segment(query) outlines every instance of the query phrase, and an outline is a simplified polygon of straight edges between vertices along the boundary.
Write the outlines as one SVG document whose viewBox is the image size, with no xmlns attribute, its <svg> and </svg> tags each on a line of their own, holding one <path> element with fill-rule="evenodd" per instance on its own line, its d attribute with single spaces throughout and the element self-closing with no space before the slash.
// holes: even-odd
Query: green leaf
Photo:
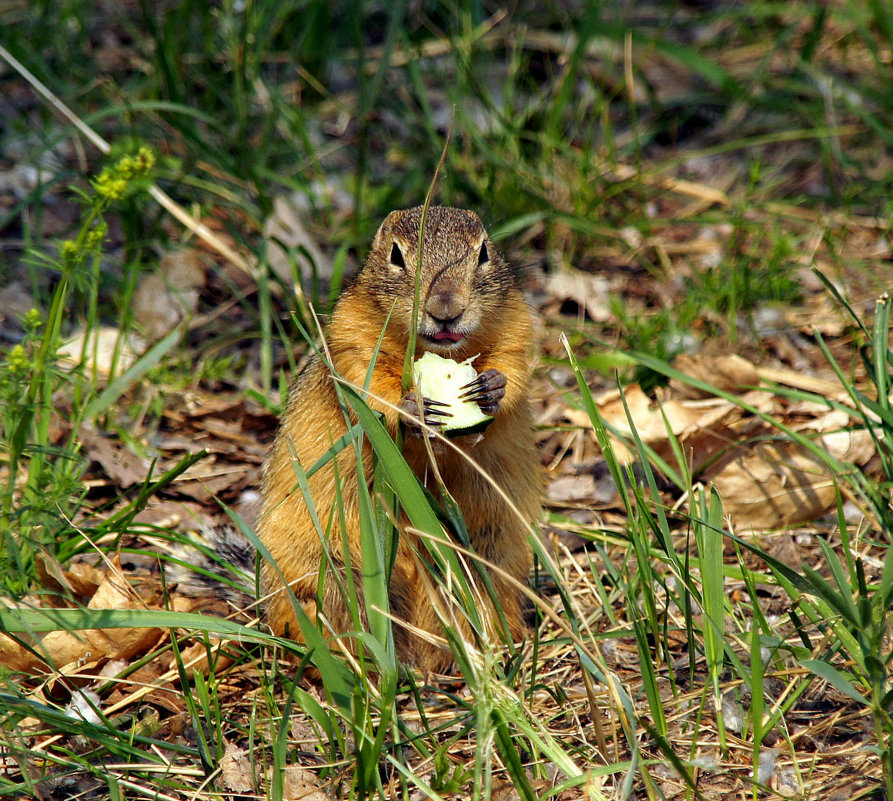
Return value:
<svg viewBox="0 0 893 801">
<path fill-rule="evenodd" d="M 300 603 L 289 590 L 293 608 L 306 645 L 297 645 L 293 643 L 290 648 L 301 652 L 312 651 L 311 659 L 320 671 L 325 687 L 341 711 L 349 711 L 351 704 L 351 689 L 354 683 L 354 676 L 344 664 L 333 656 L 325 639 L 310 619 Z M 226 508 L 228 515 L 246 538 L 253 544 L 260 556 L 273 566 L 284 586 L 288 586 L 268 549 L 255 533 L 237 514 Z M 303 483 L 302 490 L 306 490 L 305 498 L 310 497 L 305 475 L 301 472 L 299 462 L 294 458 L 293 463 L 299 479 Z M 271 641 L 281 645 L 290 641 L 271 637 Z M 311 509 L 315 524 L 320 525 L 315 517 L 315 510 Z"/>
<path fill-rule="evenodd" d="M 848 697 L 864 705 L 868 704 L 866 697 L 857 690 L 850 675 L 821 660 L 809 659 L 799 661 L 802 666 L 830 684 Z"/>
<path fill-rule="evenodd" d="M 413 526 L 423 532 L 439 536 L 442 532 L 442 526 L 427 500 L 417 478 L 405 460 L 382 422 L 357 391 L 346 385 L 342 385 L 341 389 L 356 415 L 372 446 L 378 455 L 389 482 L 397 494 Z"/>
<path fill-rule="evenodd" d="M 26 633 L 42 633 L 54 631 L 76 631 L 90 629 L 147 628 L 179 628 L 227 636 L 235 640 L 272 645 L 280 645 L 286 641 L 263 632 L 228 620 L 207 615 L 163 610 L 131 610 L 73 609 L 25 609 L 2 606 L 0 610 L 0 630 L 5 632 Z"/>
</svg>

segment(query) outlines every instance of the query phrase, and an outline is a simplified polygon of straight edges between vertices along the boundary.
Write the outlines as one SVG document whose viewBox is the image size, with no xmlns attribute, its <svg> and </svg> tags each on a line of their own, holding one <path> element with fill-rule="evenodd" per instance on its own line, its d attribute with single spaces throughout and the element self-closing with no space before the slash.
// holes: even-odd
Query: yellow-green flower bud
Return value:
<svg viewBox="0 0 893 801">
<path fill-rule="evenodd" d="M 133 159 L 129 156 L 123 156 L 115 166 L 115 170 L 119 176 L 125 179 L 129 179 L 133 177 L 135 172 Z"/>
<path fill-rule="evenodd" d="M 124 196 L 127 188 L 127 180 L 116 174 L 113 169 L 105 168 L 94 181 L 94 188 L 98 195 L 112 201 L 117 200 Z"/>
<path fill-rule="evenodd" d="M 35 330 L 43 324 L 43 316 L 37 308 L 32 308 L 23 316 L 23 323 L 26 328 L 33 330 Z"/>
<path fill-rule="evenodd" d="M 138 151 L 135 157 L 136 167 L 139 172 L 145 175 L 149 173 L 155 165 L 156 159 L 155 153 L 149 147 L 143 146 Z"/>
<path fill-rule="evenodd" d="M 85 242 L 88 249 L 93 249 L 99 247 L 104 240 L 108 232 L 107 226 L 104 222 L 100 222 L 87 233 Z"/>
<path fill-rule="evenodd" d="M 25 349 L 20 343 L 12 347 L 7 355 L 7 363 L 10 370 L 17 373 L 25 371 L 29 365 L 29 360 Z"/>
</svg>

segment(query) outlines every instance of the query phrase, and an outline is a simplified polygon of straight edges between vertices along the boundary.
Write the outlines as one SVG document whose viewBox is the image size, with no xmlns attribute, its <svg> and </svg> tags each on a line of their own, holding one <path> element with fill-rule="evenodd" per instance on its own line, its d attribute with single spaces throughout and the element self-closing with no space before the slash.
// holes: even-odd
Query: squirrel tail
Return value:
<svg viewBox="0 0 893 801">
<path fill-rule="evenodd" d="M 258 603 L 258 586 L 257 555 L 255 546 L 240 530 L 231 525 L 222 525 L 190 532 L 189 541 L 171 549 L 164 567 L 165 580 L 170 584 L 176 584 L 178 593 L 190 597 L 224 600 L 240 611 L 252 610 Z"/>
</svg>

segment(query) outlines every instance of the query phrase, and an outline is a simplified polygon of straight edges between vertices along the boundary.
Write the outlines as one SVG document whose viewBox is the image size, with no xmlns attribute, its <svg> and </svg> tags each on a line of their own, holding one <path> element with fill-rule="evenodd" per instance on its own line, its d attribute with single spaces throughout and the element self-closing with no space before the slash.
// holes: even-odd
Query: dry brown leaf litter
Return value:
<svg viewBox="0 0 893 801">
<path fill-rule="evenodd" d="M 567 744 L 573 743 L 597 763 L 603 761 L 596 752 L 587 694 L 576 678 L 580 666 L 566 646 L 557 644 L 540 650 L 541 664 L 551 666 L 541 672 L 541 680 L 551 687 L 563 687 L 560 701 L 548 693 L 538 693 L 533 701 L 538 718 L 549 721 L 550 732 Z M 675 432 L 692 450 L 726 447 L 740 439 L 742 430 L 752 436 L 754 423 L 732 403 L 668 398 L 664 406 Z M 132 642 L 126 631 L 109 634 L 89 631 L 86 637 L 67 635 L 46 635 L 41 642 L 57 666 L 86 675 L 116 661 L 150 653 L 159 640 L 157 632 L 144 632 L 145 639 Z M 798 737 L 795 741 L 804 752 L 780 751 L 768 783 L 782 797 L 798 792 L 808 797 L 823 780 L 810 778 L 816 760 L 841 759 L 847 748 L 834 750 L 819 744 L 844 724 L 826 726 L 828 711 L 844 712 L 851 704 L 840 699 L 826 704 L 821 713 L 826 721 L 819 727 L 814 719 L 805 718 L 805 729 L 814 731 L 810 738 Z M 194 410 L 188 416 L 176 415 L 169 418 L 182 430 L 195 429 L 185 440 L 217 451 L 220 458 L 237 459 L 241 437 L 249 437 L 250 419 L 244 426 L 218 425 L 222 418 L 239 417 L 240 406 L 212 399 L 187 405 Z M 747 742 L 733 741 L 734 749 L 723 758 L 709 746 L 716 734 L 707 729 L 699 733 L 697 753 L 702 767 L 695 773 L 704 798 L 722 798 L 732 786 L 746 786 L 750 769 Z M 158 710 L 172 732 L 176 731 L 175 719 L 183 720 L 186 708 L 176 700 L 175 678 L 169 656 L 142 670 L 133 680 L 148 685 L 139 703 Z M 577 610 L 588 631 L 595 633 L 607 627 L 604 610 L 592 605 L 598 596 L 590 582 L 590 574 L 572 552 L 564 551 L 562 561 Z M 605 641 L 605 653 L 611 667 L 635 696 L 639 678 L 639 656 L 634 644 L 622 639 Z M 662 415 L 655 424 L 655 403 L 633 386 L 628 389 L 636 427 L 658 447 L 667 434 Z M 87 605 L 93 608 L 135 608 L 133 595 L 112 578 L 106 577 Z M 738 456 L 729 462 L 745 473 L 750 464 L 776 464 L 786 461 L 777 454 L 768 457 L 758 442 L 748 456 Z M 693 713 L 678 712 L 672 720 L 673 742 L 692 742 Z M 215 476 L 209 474 L 181 482 L 174 489 L 184 497 L 175 508 L 191 496 L 201 500 L 204 485 Z M 563 412 L 589 444 L 576 450 L 595 459 L 588 422 L 570 407 Z M 801 428 L 822 431 L 821 416 L 826 410 L 800 407 L 794 409 Z M 299 792 L 326 793 L 314 787 L 314 774 L 302 769 L 288 780 Z M 698 707 L 702 691 L 694 689 L 688 702 L 673 699 L 667 682 L 661 683 L 670 708 Z M 669 775 L 659 781 L 667 797 L 682 797 L 685 785 L 675 776 Z M 204 645 L 198 644 L 183 654 L 188 663 L 201 669 L 206 657 Z M 856 770 L 837 769 L 836 782 L 856 786 L 865 781 Z M 246 482 L 235 466 L 230 472 L 222 471 L 216 478 L 229 480 L 232 494 Z M 608 696 L 597 693 L 610 732 L 617 726 Z M 31 672 L 38 666 L 19 651 L 7 663 Z M 857 740 L 863 736 L 868 722 L 858 713 L 849 717 Z M 609 758 L 624 758 L 623 739 L 615 730 L 609 740 L 617 750 Z M 685 658 L 686 639 L 670 637 L 668 641 L 680 658 Z M 794 547 L 789 559 L 797 565 L 807 557 L 802 545 Z M 591 509 L 591 497 L 578 487 L 575 500 Z M 456 759 L 471 758 L 471 742 L 455 753 Z M 617 409 L 618 397 L 608 395 L 603 409 Z M 134 693 L 115 693 L 121 703 L 133 703 Z M 181 434 L 170 438 L 172 448 L 186 447 Z M 257 462 L 264 449 L 258 442 L 255 455 L 245 457 Z M 243 776 L 242 781 L 262 782 L 267 777 Z M 74 587 L 75 576 L 64 575 L 65 582 Z M 798 497 L 789 485 L 785 491 L 794 498 Z M 106 466 L 111 482 L 117 475 Z M 619 616 L 614 625 L 622 629 L 623 621 Z M 564 452 L 569 456 L 576 452 L 573 446 Z M 78 592 L 86 596 L 89 583 Z M 235 776 L 230 776 L 235 786 L 241 786 Z M 610 507 L 610 501 L 602 501 L 601 507 Z M 804 466 L 799 473 L 810 473 Z"/>
<path fill-rule="evenodd" d="M 27 648 L 7 635 L 0 633 L 0 664 L 17 671 L 42 673 L 58 671 L 61 675 L 81 670 L 85 662 L 101 663 L 110 660 L 126 660 L 146 654 L 158 643 L 161 631 L 149 628 L 120 628 L 108 630 L 53 631 L 34 639 Z M 87 603 L 87 608 L 93 610 L 126 610 L 147 608 L 148 604 L 131 586 L 121 569 L 120 560 L 112 560 L 110 569 Z"/>
</svg>

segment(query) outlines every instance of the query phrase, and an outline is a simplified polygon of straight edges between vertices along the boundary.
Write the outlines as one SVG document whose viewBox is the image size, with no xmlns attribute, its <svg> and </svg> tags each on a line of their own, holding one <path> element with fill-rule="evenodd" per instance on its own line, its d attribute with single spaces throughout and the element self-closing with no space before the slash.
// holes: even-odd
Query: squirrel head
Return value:
<svg viewBox="0 0 893 801">
<path fill-rule="evenodd" d="M 423 349 L 449 355 L 466 350 L 470 342 L 487 337 L 487 333 L 499 325 L 498 313 L 506 297 L 515 290 L 514 275 L 491 241 L 479 217 L 473 212 L 449 207 L 431 206 L 426 213 L 420 259 L 419 241 L 422 207 L 390 213 L 377 232 L 367 262 L 357 278 L 357 289 L 369 295 L 385 315 L 390 314 L 391 325 L 404 327 L 407 338 L 412 324 L 414 294 L 417 280 L 420 288 L 417 332 L 419 344 Z"/>
</svg>

